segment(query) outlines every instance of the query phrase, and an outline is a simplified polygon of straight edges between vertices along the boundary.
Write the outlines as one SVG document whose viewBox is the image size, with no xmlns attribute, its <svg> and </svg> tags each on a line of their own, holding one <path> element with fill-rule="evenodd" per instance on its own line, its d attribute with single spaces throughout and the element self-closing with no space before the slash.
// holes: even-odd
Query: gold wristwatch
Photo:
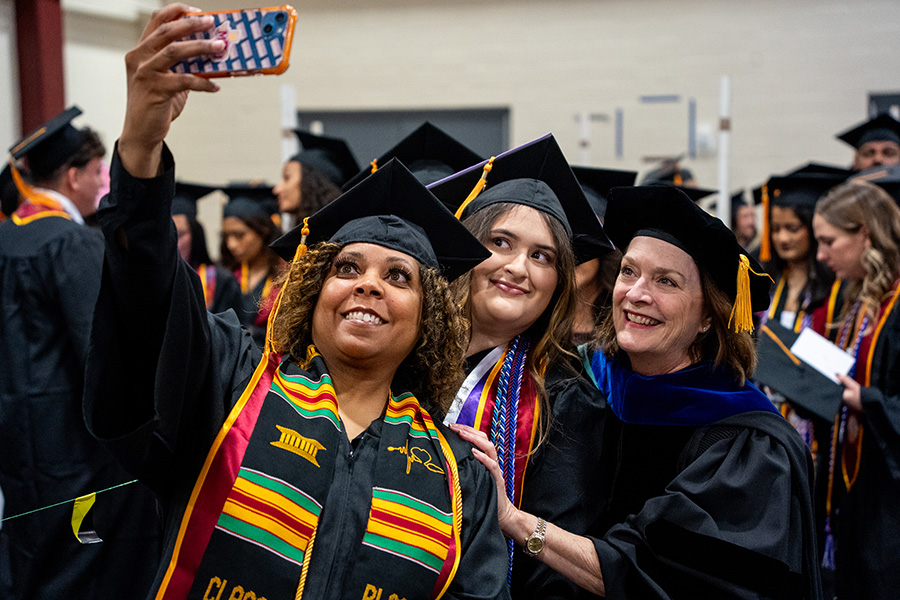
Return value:
<svg viewBox="0 0 900 600">
<path fill-rule="evenodd" d="M 539 517 L 537 526 L 534 532 L 525 539 L 523 550 L 527 555 L 534 557 L 540 554 L 544 547 L 545 539 L 546 521 L 542 518 Z"/>
</svg>

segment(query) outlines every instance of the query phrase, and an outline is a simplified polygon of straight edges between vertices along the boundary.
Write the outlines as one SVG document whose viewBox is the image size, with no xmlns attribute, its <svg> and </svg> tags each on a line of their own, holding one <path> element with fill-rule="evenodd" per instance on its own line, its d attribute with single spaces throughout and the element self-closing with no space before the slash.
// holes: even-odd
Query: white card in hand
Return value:
<svg viewBox="0 0 900 600">
<path fill-rule="evenodd" d="M 847 374 L 854 364 L 854 358 L 848 353 L 842 350 L 828 340 L 811 329 L 807 328 L 802 331 L 790 349 L 793 354 L 836 383 L 841 384 L 834 374 Z"/>
</svg>

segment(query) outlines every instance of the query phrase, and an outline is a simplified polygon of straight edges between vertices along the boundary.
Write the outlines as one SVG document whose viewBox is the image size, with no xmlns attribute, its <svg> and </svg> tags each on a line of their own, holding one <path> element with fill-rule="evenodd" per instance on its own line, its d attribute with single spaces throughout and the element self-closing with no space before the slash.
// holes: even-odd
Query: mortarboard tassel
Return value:
<svg viewBox="0 0 900 600">
<path fill-rule="evenodd" d="M 769 201 L 768 185 L 764 184 L 761 189 L 761 201 L 763 208 L 763 221 L 761 241 L 759 260 L 765 262 L 771 260 L 770 234 L 769 225 L 770 199 Z"/>
<path fill-rule="evenodd" d="M 683 182 L 682 177 L 679 171 L 676 171 L 673 176 L 673 185 L 677 186 L 681 186 Z"/>
<path fill-rule="evenodd" d="M 20 194 L 28 201 L 33 204 L 56 210 L 63 211 L 62 207 L 57 201 L 50 197 L 37 191 L 22 178 L 11 157 L 9 163 L 11 174 L 14 182 Z"/>
<path fill-rule="evenodd" d="M 304 255 L 307 251 L 306 239 L 310 232 L 308 225 L 309 217 L 305 217 L 303 223 L 301 231 L 301 240 L 295 252 L 287 277 L 278 292 L 267 321 L 266 335 L 264 349 L 265 354 L 274 352 L 273 329 L 277 313 L 279 309 L 282 297 L 294 271 L 297 260 Z"/>
<path fill-rule="evenodd" d="M 741 254 L 737 274 L 737 290 L 734 305 L 729 319 L 728 326 L 732 327 L 732 319 L 734 322 L 734 331 L 738 332 L 747 331 L 753 332 L 752 311 L 751 298 L 749 277 L 750 267 L 749 260 L 746 255 Z"/>
<path fill-rule="evenodd" d="M 377 162 L 378 158 L 374 159 L 370 162 L 371 168 L 370 174 L 371 174 L 375 173 L 378 169 Z"/>
<path fill-rule="evenodd" d="M 455 215 L 457 219 L 460 219 L 465 209 L 481 192 L 484 188 L 486 184 L 486 180 L 488 175 L 492 169 L 493 163 L 496 157 L 492 156 L 484 166 L 482 175 L 469 195 L 456 211 Z"/>
</svg>

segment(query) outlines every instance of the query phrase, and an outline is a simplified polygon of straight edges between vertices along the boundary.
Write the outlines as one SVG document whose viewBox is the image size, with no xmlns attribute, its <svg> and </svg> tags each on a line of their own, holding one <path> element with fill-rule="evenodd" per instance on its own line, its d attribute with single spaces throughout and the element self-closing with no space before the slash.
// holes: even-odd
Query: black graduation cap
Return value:
<svg viewBox="0 0 900 600">
<path fill-rule="evenodd" d="M 848 177 L 854 172 L 850 169 L 821 163 L 809 162 L 787 173 L 786 176 L 803 175 L 828 175 Z"/>
<path fill-rule="evenodd" d="M 454 138 L 430 122 L 427 121 L 389 150 L 373 161 L 373 167 L 363 169 L 343 185 L 344 191 L 358 183 L 381 165 L 385 164 L 392 158 L 396 158 L 406 165 L 416 178 L 425 185 L 435 182 L 484 160 L 483 158 Z"/>
<path fill-rule="evenodd" d="M 612 187 L 622 187 L 634 185 L 637 177 L 637 172 L 633 171 L 615 170 L 581 166 L 571 166 L 572 170 L 582 188 L 589 203 L 594 212 L 601 219 L 605 213 L 608 193 Z"/>
<path fill-rule="evenodd" d="M 790 349 L 799 335 L 771 320 L 760 328 L 757 347 L 758 364 L 754 375 L 754 379 L 782 394 L 793 403 L 829 422 L 833 421 L 842 402 L 843 386 L 837 384 L 791 353 Z"/>
<path fill-rule="evenodd" d="M 305 242 L 309 246 L 320 241 L 331 241 L 342 245 L 359 242 L 373 243 L 407 254 L 427 267 L 441 267 L 447 280 L 453 280 L 490 256 L 490 252 L 423 186 L 401 162 L 393 158 L 368 177 L 311 216 L 308 221 L 309 234 Z M 292 260 L 299 245 L 303 242 L 301 224 L 271 244 L 276 253 L 286 260 Z"/>
<path fill-rule="evenodd" d="M 760 198 L 764 207 L 764 215 L 760 250 L 759 255 L 761 261 L 769 261 L 772 257 L 769 237 L 769 214 L 770 206 L 777 206 L 785 208 L 814 208 L 819 199 L 833 187 L 844 181 L 847 176 L 843 173 L 807 173 L 771 177 L 764 186 L 758 188 Z"/>
<path fill-rule="evenodd" d="M 322 172 L 331 182 L 340 187 L 349 179 L 358 173 L 360 168 L 346 141 L 342 139 L 319 135 L 301 130 L 294 130 L 300 141 L 302 149 L 299 153 L 289 159 L 289 161 L 298 162 L 304 165 L 315 168 Z"/>
<path fill-rule="evenodd" d="M 683 192 L 673 186 L 655 185 L 637 187 L 615 188 L 610 191 L 605 223 L 605 228 L 612 241 L 624 252 L 632 239 L 638 235 L 646 235 L 667 241 L 687 252 L 701 268 L 709 274 L 717 286 L 736 304 L 743 303 L 747 298 L 738 298 L 738 278 L 742 273 L 742 256 L 746 257 L 750 269 L 763 275 L 763 268 L 738 243 L 734 235 L 722 221 L 701 209 Z M 765 276 L 749 276 L 750 303 L 753 313 L 765 310 L 769 304 L 770 277 Z"/>
<path fill-rule="evenodd" d="M 429 189 L 451 210 L 458 211 L 467 201 L 484 174 L 486 178 L 485 189 L 463 208 L 462 218 L 493 204 L 509 202 L 529 206 L 552 216 L 560 222 L 571 237 L 576 259 L 579 263 L 598 257 L 613 248 L 588 202 L 580 185 L 552 134 L 548 134 L 430 185 Z"/>
<path fill-rule="evenodd" d="M 278 206 L 272 191 L 272 187 L 265 185 L 254 185 L 250 183 L 232 183 L 220 189 L 230 198 L 223 209 L 223 218 L 234 217 L 240 218 L 255 217 L 269 218 L 278 213 Z"/>
<path fill-rule="evenodd" d="M 649 185 L 657 183 L 671 184 L 677 186 L 682 186 L 684 182 L 689 181 L 694 179 L 693 173 L 688 169 L 681 166 L 680 163 L 684 155 L 674 157 L 663 160 L 659 166 L 646 173 L 641 180 L 640 185 Z"/>
<path fill-rule="evenodd" d="M 12 146 L 9 151 L 15 159 L 26 158 L 29 171 L 34 175 L 43 176 L 49 174 L 64 164 L 79 150 L 84 141 L 84 133 L 70 124 L 73 119 L 82 114 L 81 108 L 72 106 L 53 118 Z"/>
<path fill-rule="evenodd" d="M 846 177 L 842 175 L 814 174 L 802 174 L 798 175 L 778 176 L 771 177 L 766 184 L 770 205 L 792 208 L 792 207 L 805 207 L 814 208 L 819 199 L 833 187 L 844 181 Z"/>
<path fill-rule="evenodd" d="M 900 165 L 893 165 L 886 167 L 878 167 L 862 172 L 850 179 L 850 181 L 867 181 L 877 185 L 886 191 L 895 201 L 900 207 Z"/>
<path fill-rule="evenodd" d="M 686 195 L 694 202 L 696 203 L 709 196 L 717 193 L 717 190 L 704 188 L 690 187 L 677 185 L 673 185 L 673 187 L 681 191 Z"/>
<path fill-rule="evenodd" d="M 171 215 L 185 215 L 195 219 L 197 215 L 197 203 L 201 198 L 221 188 L 206 185 L 176 181 L 175 186 L 175 193 L 172 202 Z"/>
<path fill-rule="evenodd" d="M 889 141 L 900 144 L 900 122 L 895 119 L 888 114 L 881 114 L 848 130 L 836 136 L 837 138 L 858 149 L 865 143 L 875 141 Z"/>
</svg>

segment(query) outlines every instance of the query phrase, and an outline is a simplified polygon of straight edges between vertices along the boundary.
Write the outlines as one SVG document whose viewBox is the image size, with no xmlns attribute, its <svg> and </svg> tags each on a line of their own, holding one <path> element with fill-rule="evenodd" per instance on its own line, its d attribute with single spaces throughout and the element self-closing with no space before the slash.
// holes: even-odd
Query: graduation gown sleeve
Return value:
<svg viewBox="0 0 900 600">
<path fill-rule="evenodd" d="M 569 532 L 580 535 L 590 532 L 603 509 L 603 504 L 598 456 L 602 443 L 606 403 L 602 395 L 590 381 L 572 372 L 565 371 L 548 374 L 546 387 L 553 408 L 547 438 L 535 453 L 526 471 L 522 504 L 521 508 L 527 512 L 539 516 Z M 525 554 L 517 544 L 513 562 L 512 595 L 518 599 L 533 599 L 576 598 L 588 593 L 540 561 Z"/>
<path fill-rule="evenodd" d="M 738 598 L 820 598 L 814 526 L 810 502 L 811 461 L 800 440 L 785 421 L 774 414 L 755 412 L 728 418 L 710 429 L 701 428 L 688 444 L 682 457 L 685 466 L 660 496 L 649 498 L 638 513 L 611 528 L 602 539 L 594 539 L 608 599 L 695 597 Z"/>
<path fill-rule="evenodd" d="M 198 275 L 177 255 L 176 235 L 169 211 L 174 189 L 174 159 L 165 148 L 162 175 L 152 179 L 134 179 L 123 167 L 116 153 L 111 164 L 111 189 L 98 214 L 106 242 L 102 282 L 94 318 L 87 367 L 84 410 L 86 423 L 93 434 L 103 441 L 124 465 L 165 499 L 174 472 L 196 473 L 231 404 L 245 386 L 260 355 L 232 315 L 214 316 L 207 312 Z"/>
<path fill-rule="evenodd" d="M 900 482 L 900 306 L 895 306 L 885 323 L 880 335 L 872 359 L 871 386 L 861 388 L 862 412 L 864 425 L 871 434 L 886 463 L 891 476 L 895 481 Z"/>
</svg>

